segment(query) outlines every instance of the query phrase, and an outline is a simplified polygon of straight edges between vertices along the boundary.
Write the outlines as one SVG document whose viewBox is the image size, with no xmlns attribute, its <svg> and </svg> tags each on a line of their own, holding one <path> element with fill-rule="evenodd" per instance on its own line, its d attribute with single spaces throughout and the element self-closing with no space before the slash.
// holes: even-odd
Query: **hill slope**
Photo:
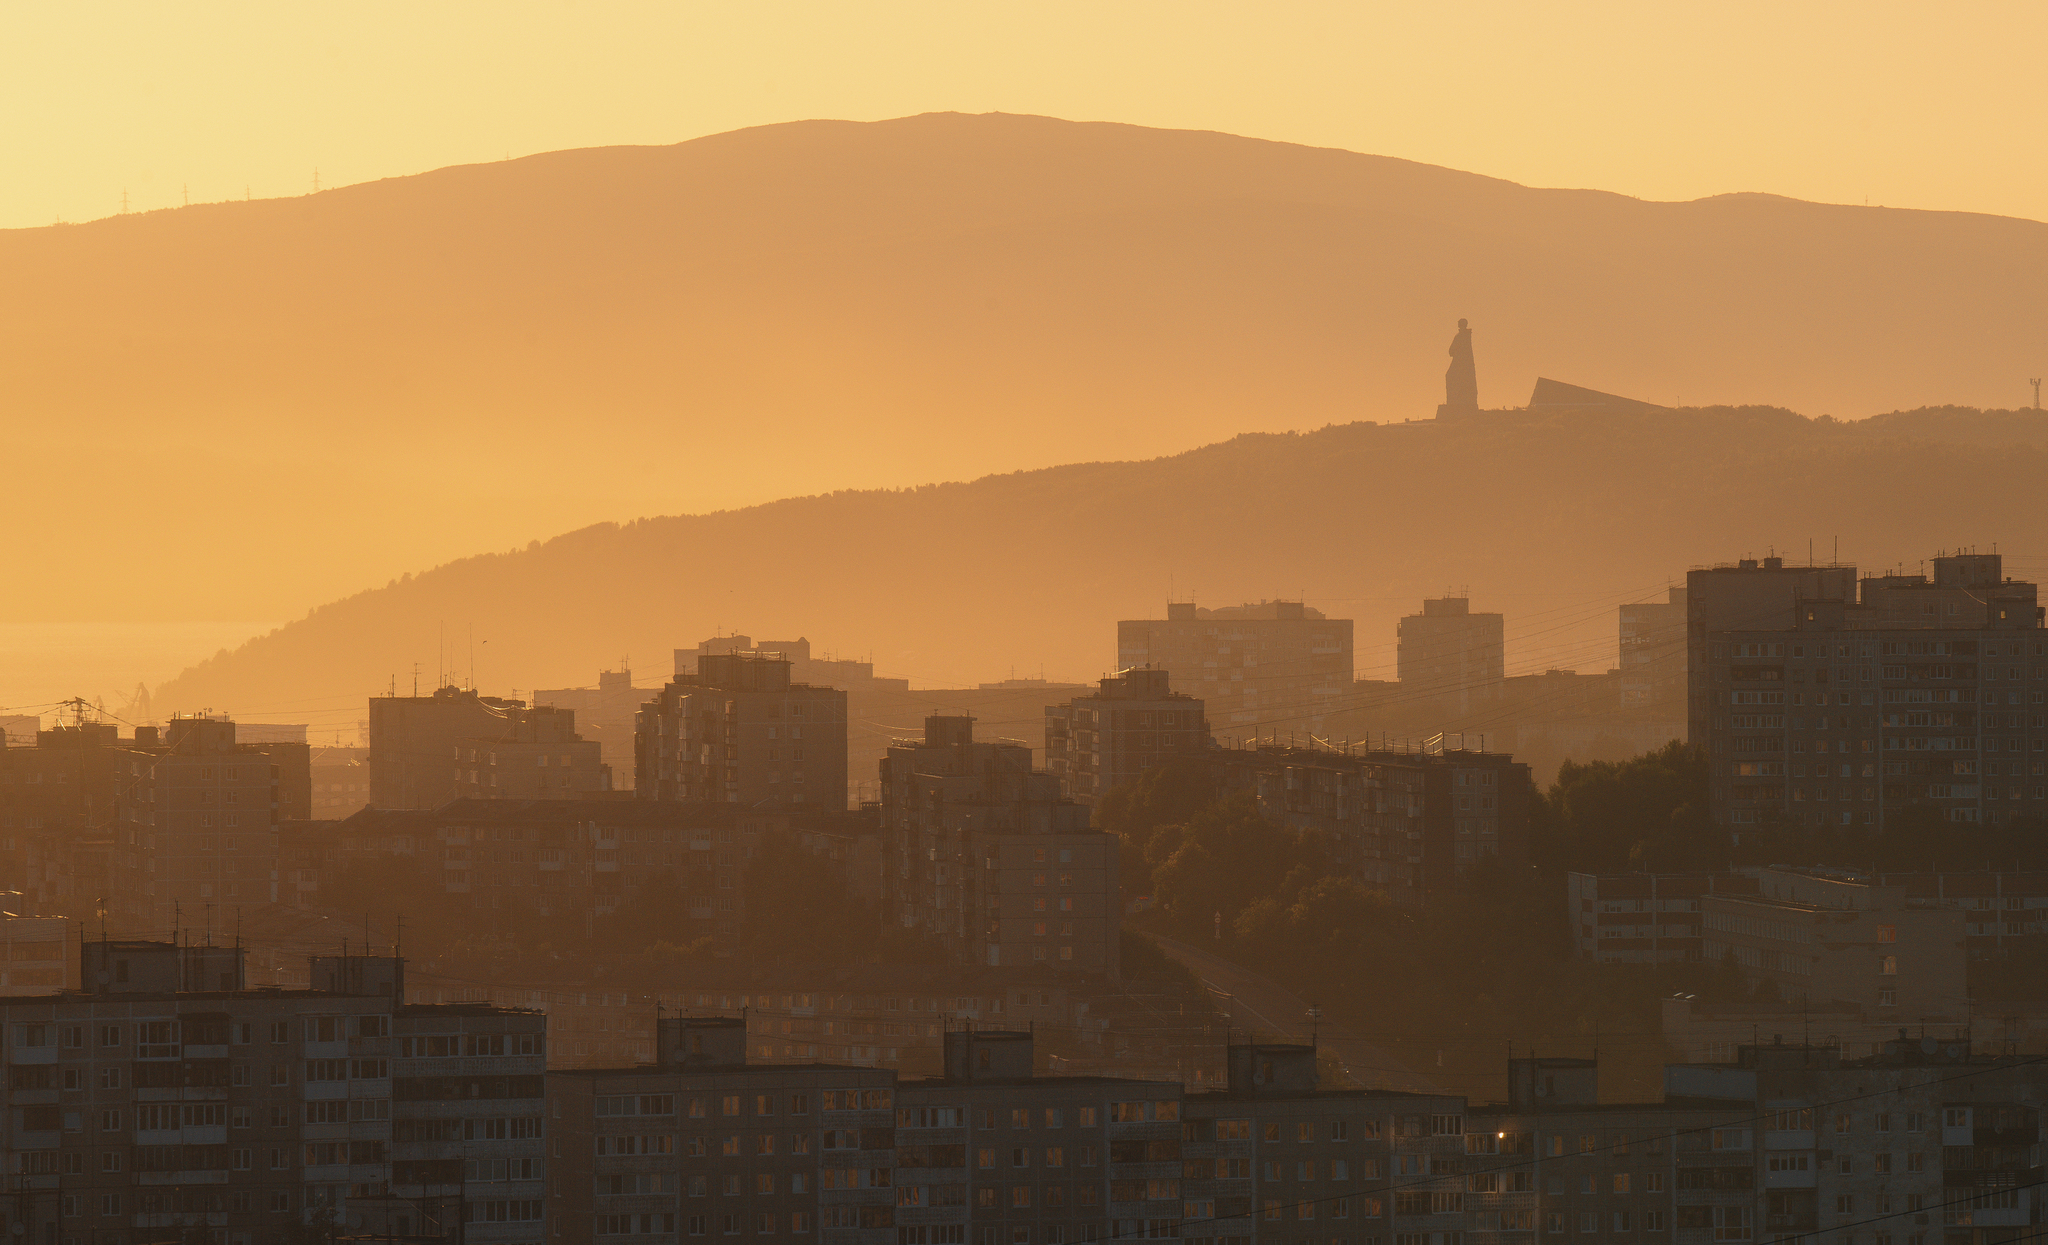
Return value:
<svg viewBox="0 0 2048 1245">
<path fill-rule="evenodd" d="M 1612 666 L 1616 603 L 1654 598 L 1690 565 L 1777 550 L 1803 557 L 1810 539 L 1824 560 L 1839 534 L 1843 561 L 1913 565 L 1940 546 L 2002 542 L 2013 575 L 2048 570 L 2048 511 L 2033 503 L 2048 449 L 1907 439 L 1764 407 L 1623 414 L 1511 413 L 1446 424 L 1343 425 L 1303 434 L 1255 434 L 1155 461 L 1083 464 L 900 491 L 838 492 L 728 512 L 593 526 L 520 551 L 474 557 L 335 603 L 159 688 L 157 708 L 213 705 L 260 717 L 353 727 L 366 696 L 423 664 L 431 678 L 442 627 L 460 652 L 472 625 L 481 640 L 477 681 L 487 689 L 587 683 L 596 667 L 633 653 L 644 677 L 666 672 L 668 651 L 726 628 L 872 653 L 879 669 L 930 686 L 1037 671 L 1092 679 L 1113 665 L 1118 617 L 1158 617 L 1170 584 L 1210 605 L 1301 594 L 1328 613 L 1356 618 L 1359 664 L 1370 677 L 1391 677 L 1394 620 L 1448 584 L 1469 586 L 1477 607 L 1508 613 L 1509 669 Z M 2037 434 L 2048 416 L 2002 411 L 1983 421 Z M 1916 413 L 1888 421 L 1908 430 L 1928 422 Z"/>
<path fill-rule="evenodd" d="M 267 202 L 215 204 L 0 235 L 0 367 L 9 415 L 0 442 L 12 512 L 43 521 L 0 555 L 23 618 L 279 617 L 399 573 L 607 518 L 698 512 L 835 488 L 898 485 L 1083 459 L 1148 457 L 1252 432 L 1427 414 L 1440 397 L 1445 344 L 1459 315 L 1475 322 L 1482 400 L 1507 406 L 1541 373 L 1657 402 L 1766 402 L 1847 414 L 1922 403 L 2016 401 L 2047 328 L 2048 225 L 1992 217 L 1815 205 L 1750 194 L 1663 204 L 1592 191 L 1542 190 L 1398 160 L 1203 133 L 1011 116 L 930 115 L 872 124 L 814 121 L 742 131 L 668 147 L 567 151 Z M 1027 541 L 1037 515 L 1015 510 L 1011 539 Z"/>
</svg>

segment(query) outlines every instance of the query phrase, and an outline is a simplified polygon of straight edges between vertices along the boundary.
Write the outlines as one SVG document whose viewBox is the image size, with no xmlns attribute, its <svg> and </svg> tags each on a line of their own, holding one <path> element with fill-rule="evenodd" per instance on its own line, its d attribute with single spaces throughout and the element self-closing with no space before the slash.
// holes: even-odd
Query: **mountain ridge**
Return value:
<svg viewBox="0 0 2048 1245">
<path fill-rule="evenodd" d="M 1116 618 L 1155 616 L 1170 580 L 1210 605 L 1292 595 L 1357 622 L 1361 674 L 1390 678 L 1392 623 L 1449 579 L 1469 584 L 1476 602 L 1509 613 L 1510 667 L 1605 669 L 1612 661 L 1613 604 L 1651 596 L 1688 566 L 1847 534 L 1843 557 L 1871 567 L 1926 557 L 1922 525 L 1887 499 L 1907 487 L 1954 525 L 1940 538 L 2048 549 L 2048 518 L 2007 505 L 2048 462 L 2048 417 L 2029 411 L 1978 413 L 2027 428 L 2029 440 L 1975 445 L 1941 435 L 1962 412 L 1900 412 L 1881 427 L 1813 419 L 1767 407 L 1653 412 L 1503 411 L 1451 423 L 1351 424 L 1290 433 L 1253 433 L 1155 460 L 1075 463 L 902 489 L 836 491 L 732 510 L 592 525 L 511 551 L 480 553 L 327 604 L 156 689 L 157 708 L 245 705 L 269 715 L 282 707 L 358 702 L 437 650 L 437 627 L 495 644 L 480 681 L 492 688 L 577 685 L 615 654 L 686 648 L 717 630 L 804 635 L 842 652 L 875 652 L 878 670 L 930 687 L 967 684 L 1042 664 L 1054 677 L 1092 677 L 1113 665 Z M 1556 477 L 1581 481 L 1540 508 L 1531 502 Z M 1605 555 L 1570 557 L 1559 533 Z M 1676 460 L 1696 485 L 1669 487 Z M 1251 499 L 1243 523 L 1230 498 Z"/>
<path fill-rule="evenodd" d="M 2048 323 L 2033 290 L 2048 273 L 2048 226 L 2012 218 L 1828 205 L 1750 194 L 1663 204 L 1600 190 L 1542 189 L 1410 161 L 1219 134 L 1029 117 L 931 114 L 893 121 L 788 123 L 662 147 L 585 149 L 362 184 L 299 199 L 214 205 L 0 235 L 12 299 L 0 304 L 0 372 L 10 383 L 0 446 L 16 514 L 37 517 L 36 537 L 0 549 L 23 618 L 286 617 L 404 573 L 632 516 L 702 514 L 794 496 L 978 477 L 1075 461 L 1144 461 L 1235 436 L 1427 415 L 1441 399 L 1445 344 L 1460 316 L 1475 325 L 1481 402 L 1519 401 L 1542 374 L 1670 407 L 1768 402 L 1799 411 L 1849 413 L 1939 402 L 1991 408 L 2018 397 Z M 980 669 L 959 652 L 919 677 L 953 679 Z M 1303 586 L 1248 583 L 1255 597 Z M 1203 486 L 1241 506 L 1226 480 Z"/>
</svg>

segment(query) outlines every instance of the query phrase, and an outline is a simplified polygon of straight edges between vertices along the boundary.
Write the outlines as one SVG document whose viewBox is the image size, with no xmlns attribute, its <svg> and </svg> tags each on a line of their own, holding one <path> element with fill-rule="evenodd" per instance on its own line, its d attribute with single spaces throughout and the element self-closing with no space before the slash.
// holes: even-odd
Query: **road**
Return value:
<svg viewBox="0 0 2048 1245">
<path fill-rule="evenodd" d="M 1151 934 L 1162 950 L 1196 974 L 1207 988 L 1219 996 L 1217 1003 L 1234 1026 L 1268 1039 L 1307 1042 L 1310 1038 L 1309 1004 L 1276 982 L 1187 942 Z M 1360 1087 L 1426 1093 L 1442 1092 L 1437 1086 L 1378 1046 L 1353 1038 L 1319 1034 L 1318 1045 Z"/>
</svg>

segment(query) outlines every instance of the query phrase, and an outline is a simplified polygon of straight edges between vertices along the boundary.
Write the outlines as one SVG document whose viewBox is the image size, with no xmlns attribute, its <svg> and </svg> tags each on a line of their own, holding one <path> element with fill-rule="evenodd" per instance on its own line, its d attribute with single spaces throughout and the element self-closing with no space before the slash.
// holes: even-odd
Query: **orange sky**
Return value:
<svg viewBox="0 0 2048 1245">
<path fill-rule="evenodd" d="M 2048 219 L 2048 169 L 2036 154 L 2048 121 L 2040 58 L 2048 40 L 2048 6 L 2037 4 L 1444 4 L 882 3 L 837 4 L 509 3 L 290 5 L 186 2 L 174 5 L 83 3 L 0 7 L 1 227 L 90 219 L 131 207 L 285 195 L 350 182 L 572 146 L 669 142 L 748 125 L 812 117 L 874 119 L 934 110 L 1006 111 L 1206 129 L 1399 156 L 1539 185 L 1596 187 L 1667 200 L 1754 189 L 1819 200 L 1970 210 Z"/>
</svg>

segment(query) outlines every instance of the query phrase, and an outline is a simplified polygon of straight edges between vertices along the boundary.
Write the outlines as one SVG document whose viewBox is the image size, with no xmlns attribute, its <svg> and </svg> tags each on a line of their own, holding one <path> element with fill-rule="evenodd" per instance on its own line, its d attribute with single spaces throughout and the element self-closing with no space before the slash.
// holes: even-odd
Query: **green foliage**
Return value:
<svg viewBox="0 0 2048 1245">
<path fill-rule="evenodd" d="M 1677 871 L 1724 867 L 1728 860 L 1727 846 L 1707 821 L 1708 768 L 1704 752 L 1675 741 L 1661 749 L 1621 762 L 1564 762 L 1550 791 L 1531 801 L 1531 855 L 1537 865 L 1552 871 L 1615 872 L 1634 869 Z"/>
<path fill-rule="evenodd" d="M 1148 846 L 1156 903 L 1166 919 L 1179 928 L 1197 933 L 1212 926 L 1219 913 L 1225 926 L 1233 926 L 1248 907 L 1268 897 L 1291 897 L 1329 869 L 1325 855 L 1310 836 L 1274 826 L 1260 817 L 1251 794 L 1239 792 L 1217 799 L 1195 815 L 1185 827 L 1156 829 Z"/>
<path fill-rule="evenodd" d="M 1183 826 L 1215 799 L 1210 767 L 1199 759 L 1178 759 L 1161 768 L 1146 771 L 1137 782 L 1118 786 L 1105 794 L 1095 810 L 1096 826 L 1119 836 L 1121 889 L 1126 897 L 1153 894 L 1153 866 L 1171 855 L 1172 844 L 1156 851 L 1152 842 L 1162 828 Z"/>
</svg>

